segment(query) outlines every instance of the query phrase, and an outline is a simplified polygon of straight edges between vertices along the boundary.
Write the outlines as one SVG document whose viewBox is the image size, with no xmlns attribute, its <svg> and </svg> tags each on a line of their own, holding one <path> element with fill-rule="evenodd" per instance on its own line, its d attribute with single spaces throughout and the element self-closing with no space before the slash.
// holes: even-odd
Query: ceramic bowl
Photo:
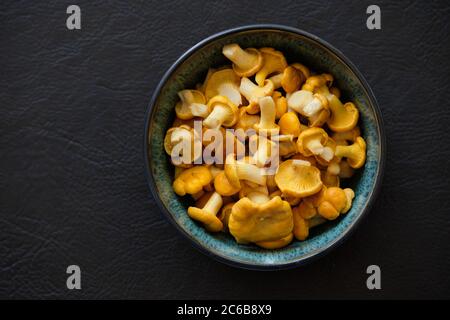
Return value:
<svg viewBox="0 0 450 320">
<path fill-rule="evenodd" d="M 369 211 L 381 183 L 384 160 L 385 146 L 381 114 L 369 85 L 354 65 L 339 51 L 331 45 L 316 36 L 294 28 L 277 25 L 253 25 L 228 30 L 216 34 L 198 43 L 182 55 L 165 74 L 156 89 L 149 105 L 145 125 L 145 140 L 144 151 L 148 183 L 158 206 L 172 224 L 192 243 L 204 253 L 225 263 L 244 268 L 269 270 L 290 268 L 301 265 L 315 257 L 321 256 L 342 242 Z M 367 160 L 365 166 L 344 185 L 354 189 L 356 196 L 350 211 L 336 220 L 312 229 L 310 236 L 305 242 L 294 241 L 287 247 L 275 250 L 266 250 L 253 245 L 239 245 L 230 235 L 223 233 L 209 233 L 199 224 L 188 217 L 187 208 L 194 203 L 190 197 L 179 197 L 173 192 L 172 185 L 174 170 L 163 148 L 164 137 L 175 116 L 174 106 L 177 101 L 177 92 L 183 89 L 194 88 L 197 83 L 202 83 L 209 68 L 230 64 L 221 53 L 223 46 L 230 43 L 237 43 L 244 47 L 272 47 L 283 52 L 289 63 L 300 62 L 316 71 L 331 73 L 342 92 L 343 101 L 353 101 L 360 110 L 360 126 L 363 136 L 367 143 Z"/>
</svg>

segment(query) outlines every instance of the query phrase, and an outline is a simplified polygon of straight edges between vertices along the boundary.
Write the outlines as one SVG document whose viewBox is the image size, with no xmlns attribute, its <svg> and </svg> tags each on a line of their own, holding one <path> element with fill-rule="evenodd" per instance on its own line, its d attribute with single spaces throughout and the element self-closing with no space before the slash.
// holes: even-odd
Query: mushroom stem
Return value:
<svg viewBox="0 0 450 320">
<path fill-rule="evenodd" d="M 282 85 L 283 73 L 279 73 L 269 78 L 269 80 L 273 83 L 274 87 L 274 89 L 277 89 L 281 87 Z"/>
<path fill-rule="evenodd" d="M 356 153 L 357 155 L 359 151 L 359 150 L 358 146 L 355 144 L 351 144 L 353 145 L 345 146 L 336 146 L 335 155 L 338 157 L 354 158 Z"/>
<path fill-rule="evenodd" d="M 237 161 L 236 164 L 237 174 L 240 180 L 247 180 L 251 182 L 253 182 L 259 185 L 265 185 L 266 181 L 266 177 L 264 174 L 263 170 L 252 164 L 240 161 Z"/>
<path fill-rule="evenodd" d="M 213 110 L 207 117 L 204 121 L 203 124 L 209 128 L 219 128 L 225 120 L 229 117 L 230 113 L 229 108 L 228 109 L 225 105 L 219 104 L 217 104 L 214 108 Z"/>
<path fill-rule="evenodd" d="M 259 103 L 261 111 L 261 115 L 260 122 L 258 128 L 261 129 L 272 129 L 275 127 L 276 111 L 275 104 L 272 98 L 273 97 L 263 97 L 259 99 Z"/>
<path fill-rule="evenodd" d="M 314 116 L 316 114 L 323 108 L 322 103 L 318 98 L 314 98 L 313 100 L 303 107 L 303 114 L 308 117 Z"/>
<path fill-rule="evenodd" d="M 324 147 L 318 139 L 312 139 L 306 143 L 306 148 L 310 150 L 313 154 L 318 155 L 322 153 L 324 149 Z"/>
<path fill-rule="evenodd" d="M 208 113 L 209 111 L 207 106 L 203 104 L 199 103 L 193 103 L 189 105 L 189 107 L 191 112 L 194 117 L 200 117 L 204 118 L 208 116 Z"/>
<path fill-rule="evenodd" d="M 251 201 L 258 204 L 262 204 L 267 202 L 270 201 L 270 197 L 267 195 L 263 193 L 259 192 L 250 192 L 247 196 L 250 200 Z"/>
<path fill-rule="evenodd" d="M 209 199 L 203 208 L 204 211 L 209 213 L 210 214 L 215 216 L 219 211 L 222 206 L 223 202 L 222 196 L 216 192 L 214 192 Z"/>
<path fill-rule="evenodd" d="M 225 46 L 224 45 L 222 53 L 230 60 L 240 69 L 251 69 L 255 64 L 255 56 L 251 54 L 250 54 L 244 50 L 237 44 L 230 44 Z"/>
</svg>

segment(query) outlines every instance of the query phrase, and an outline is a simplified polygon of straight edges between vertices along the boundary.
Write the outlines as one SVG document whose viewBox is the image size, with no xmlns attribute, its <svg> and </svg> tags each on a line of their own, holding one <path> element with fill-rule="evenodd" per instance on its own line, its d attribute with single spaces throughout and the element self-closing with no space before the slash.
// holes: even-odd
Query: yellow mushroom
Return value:
<svg viewBox="0 0 450 320">
<path fill-rule="evenodd" d="M 272 97 L 275 103 L 276 109 L 276 119 L 280 119 L 287 111 L 287 99 L 283 96 L 281 92 L 277 91 L 274 91 L 272 95 Z"/>
<path fill-rule="evenodd" d="M 332 95 L 329 101 L 329 106 L 331 113 L 330 117 L 327 122 L 330 129 L 336 132 L 343 132 L 351 130 L 356 126 L 359 118 L 359 114 L 358 110 L 354 104 L 350 102 L 346 103 L 343 105 L 339 99 L 334 95 Z"/>
<path fill-rule="evenodd" d="M 355 169 L 361 168 L 364 164 L 366 159 L 366 143 L 362 137 L 357 137 L 355 141 L 352 145 L 346 146 L 336 146 L 335 156 L 339 157 L 343 157 L 347 158 L 347 161 L 350 166 Z"/>
<path fill-rule="evenodd" d="M 344 191 L 347 200 L 346 204 L 341 213 L 347 213 L 350 209 L 352 205 L 352 202 L 355 196 L 355 194 L 353 190 L 349 188 L 345 188 Z"/>
<path fill-rule="evenodd" d="M 265 174 L 264 169 L 250 163 L 243 161 L 237 161 L 234 154 L 227 155 L 225 166 L 225 173 L 230 183 L 237 188 L 241 187 L 240 180 L 246 180 L 255 183 L 259 185 L 266 185 L 266 178 Z"/>
<path fill-rule="evenodd" d="M 218 215 L 218 217 L 221 221 L 223 225 L 223 227 L 222 231 L 226 232 L 227 230 L 228 232 L 228 226 L 229 218 L 231 214 L 232 210 L 233 205 L 234 207 L 235 202 L 231 202 L 223 206 L 223 207 Z"/>
<path fill-rule="evenodd" d="M 288 100 L 288 107 L 293 110 L 299 113 L 308 118 L 309 126 L 322 126 L 328 119 L 330 115 L 328 99 L 325 96 L 319 93 L 312 94 L 312 92 L 305 90 L 300 90 L 292 93 Z"/>
<path fill-rule="evenodd" d="M 323 86 L 325 85 L 329 87 L 332 85 L 333 81 L 333 77 L 329 74 L 321 74 L 319 75 L 314 75 L 307 77 L 307 78 L 303 86 L 302 85 L 302 90 L 307 90 L 313 92 L 318 88 Z"/>
<path fill-rule="evenodd" d="M 334 95 L 338 98 L 342 97 L 341 96 L 341 93 L 339 89 L 336 87 L 333 87 L 329 88 L 330 93 Z"/>
<path fill-rule="evenodd" d="M 287 63 L 284 56 L 281 52 L 276 50 L 272 48 L 262 48 L 258 50 L 262 53 L 264 62 L 263 67 L 256 73 L 255 78 L 256 83 L 260 86 L 263 86 L 267 77 L 275 73 L 282 73 L 287 66 Z"/>
<path fill-rule="evenodd" d="M 265 241 L 256 242 L 255 244 L 263 248 L 267 249 L 271 249 L 271 250 L 275 249 L 279 249 L 284 247 L 288 245 L 292 242 L 293 238 L 293 233 L 290 233 L 290 234 L 282 238 L 277 240 Z"/>
<path fill-rule="evenodd" d="M 210 172 L 207 166 L 194 166 L 194 167 L 184 170 L 175 180 L 173 184 L 173 188 L 176 194 L 180 196 L 184 196 L 186 194 L 195 194 L 201 191 L 203 187 L 207 185 L 212 181 L 212 177 Z"/>
<path fill-rule="evenodd" d="M 284 114 L 283 114 L 278 123 L 278 124 L 280 128 L 280 133 L 284 135 L 293 135 L 294 137 L 298 137 L 301 131 L 301 124 L 299 119 L 295 112 L 288 112 Z"/>
<path fill-rule="evenodd" d="M 288 202 L 291 206 L 292 207 L 296 206 L 301 202 L 302 198 L 298 197 L 294 197 L 283 193 L 280 194 L 282 195 L 280 195 L 282 199 Z"/>
<path fill-rule="evenodd" d="M 290 67 L 285 68 L 283 72 L 283 76 L 281 82 L 281 84 L 286 93 L 291 93 L 297 91 L 305 81 L 305 78 L 302 72 L 292 66 L 288 66 Z"/>
<path fill-rule="evenodd" d="M 274 86 L 274 89 L 277 89 L 282 87 L 283 73 L 279 73 L 274 75 L 267 79 L 272 82 Z"/>
<path fill-rule="evenodd" d="M 238 187 L 233 186 L 229 181 L 224 172 L 222 171 L 215 177 L 214 182 L 214 187 L 216 192 L 223 196 L 231 196 L 239 192 L 240 188 Z"/>
<path fill-rule="evenodd" d="M 287 202 L 278 197 L 268 200 L 268 195 L 264 202 L 259 202 L 260 199 L 245 197 L 236 202 L 232 209 L 228 226 L 231 233 L 238 243 L 261 242 L 278 240 L 287 236 L 293 231 L 293 221 L 291 207 Z"/>
<path fill-rule="evenodd" d="M 202 123 L 209 128 L 219 128 L 220 126 L 229 127 L 233 126 L 236 122 L 238 118 L 238 109 L 235 104 L 226 97 L 217 95 L 210 99 L 208 103 L 208 106 L 211 112 Z"/>
<path fill-rule="evenodd" d="M 301 154 L 302 153 L 298 153 L 291 157 L 291 160 L 302 160 L 310 163 L 311 166 L 317 166 L 317 162 L 314 156 L 308 156 L 308 157 Z"/>
<path fill-rule="evenodd" d="M 219 173 L 223 172 L 223 170 L 213 165 L 212 165 L 208 166 L 208 167 L 212 176 L 212 179 L 216 179 L 215 178 Z"/>
<path fill-rule="evenodd" d="M 183 164 L 185 165 L 193 163 L 195 160 L 195 155 L 194 140 L 197 134 L 193 129 L 185 125 L 181 125 L 180 127 L 170 128 L 166 133 L 164 141 L 164 147 L 167 154 L 172 157 L 171 160 L 179 165 Z M 190 154 L 185 154 L 182 152 L 186 150 L 190 150 Z M 201 154 L 197 155 L 201 157 Z"/>
<path fill-rule="evenodd" d="M 192 206 L 188 208 L 188 215 L 193 219 L 203 223 L 206 229 L 211 232 L 218 232 L 223 229 L 223 225 L 221 220 L 217 217 L 217 213 L 218 213 L 222 206 L 223 202 L 221 195 L 216 192 L 214 192 L 210 197 L 207 202 L 203 208 L 193 207 Z"/>
<path fill-rule="evenodd" d="M 320 178 L 320 170 L 315 167 L 311 166 L 309 162 L 301 160 L 287 160 L 281 163 L 275 176 L 275 180 L 282 193 L 294 197 L 305 197 L 319 192 L 322 187 L 322 182 Z"/>
<path fill-rule="evenodd" d="M 250 139 L 250 143 L 254 143 L 257 147 L 256 151 L 253 155 L 253 161 L 257 166 L 262 167 L 266 166 L 272 160 L 276 157 L 278 158 L 279 154 L 278 145 L 263 135 L 253 135 Z"/>
<path fill-rule="evenodd" d="M 205 105 L 206 101 L 205 97 L 201 91 L 195 90 L 182 90 L 178 92 L 180 100 L 175 106 L 175 110 L 177 117 L 183 120 L 188 120 L 197 117 L 205 118 L 209 113 L 209 109 L 207 105 Z"/>
<path fill-rule="evenodd" d="M 298 207 L 296 207 L 292 209 L 294 227 L 293 229 L 293 233 L 296 239 L 300 241 L 304 241 L 309 235 L 309 224 L 307 220 L 303 218 L 299 212 L 299 211 Z"/>
<path fill-rule="evenodd" d="M 275 181 L 275 174 L 271 175 L 267 175 L 266 180 L 267 187 L 269 192 L 272 193 L 278 190 L 278 187 Z M 281 193 L 277 195 L 281 195 Z"/>
<path fill-rule="evenodd" d="M 270 97 L 263 97 L 259 99 L 259 104 L 261 111 L 260 123 L 254 125 L 255 130 L 259 132 L 263 131 L 269 135 L 274 134 L 279 132 L 279 126 L 275 123 L 275 119 L 276 113 L 275 104 L 273 98 L 269 96 Z"/>
<path fill-rule="evenodd" d="M 328 134 L 321 128 L 313 127 L 301 132 L 299 136 L 297 141 L 297 145 L 299 152 L 308 157 L 312 155 L 319 156 L 326 161 L 330 161 L 334 156 L 334 152 L 330 147 L 326 146 L 328 139 Z"/>
<path fill-rule="evenodd" d="M 341 212 L 345 209 L 349 209 L 351 205 L 351 200 L 350 198 L 343 189 L 336 187 L 330 187 L 325 190 L 322 200 L 319 205 L 317 210 L 320 215 L 328 220 L 333 220 L 337 218 Z"/>
<path fill-rule="evenodd" d="M 242 49 L 238 44 L 234 43 L 223 46 L 222 52 L 227 58 L 233 62 L 233 69 L 239 77 L 251 77 L 262 68 L 263 64 L 263 57 L 261 53 L 256 49 L 252 48 Z"/>
<path fill-rule="evenodd" d="M 239 89 L 241 94 L 246 98 L 249 104 L 247 112 L 251 113 L 255 113 L 259 111 L 259 108 L 255 109 L 254 105 L 258 105 L 260 97 L 271 96 L 274 90 L 274 86 L 272 82 L 268 80 L 264 84 L 264 86 L 259 86 L 253 83 L 249 78 L 243 77 L 241 80 Z"/>
<path fill-rule="evenodd" d="M 302 72 L 303 75 L 305 79 L 309 78 L 310 76 L 310 71 L 307 67 L 300 63 L 293 63 L 294 64 L 290 65 L 299 71 Z"/>
<path fill-rule="evenodd" d="M 205 96 L 207 100 L 208 100 L 218 95 L 227 97 L 236 107 L 242 104 L 242 98 L 239 89 L 240 80 L 239 78 L 232 69 L 227 68 L 216 71 L 210 75 L 209 79 L 205 85 Z"/>
</svg>

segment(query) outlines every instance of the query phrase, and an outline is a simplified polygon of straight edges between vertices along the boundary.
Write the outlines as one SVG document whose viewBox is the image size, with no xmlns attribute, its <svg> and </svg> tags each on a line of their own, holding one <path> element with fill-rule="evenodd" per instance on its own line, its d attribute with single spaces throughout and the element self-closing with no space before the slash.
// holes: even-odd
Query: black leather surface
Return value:
<svg viewBox="0 0 450 320">
<path fill-rule="evenodd" d="M 67 7 L 73 1 L 1 1 L 0 8 L 0 290 L 0 298 L 380 298 L 450 298 L 450 240 L 449 177 L 450 155 L 448 132 L 450 117 L 448 94 L 450 89 L 449 2 L 417 2 L 377 1 L 382 11 L 382 31 L 369 31 L 366 27 L 366 8 L 373 1 L 272 1 L 143 1 L 75 1 L 82 9 L 82 31 L 68 31 L 65 25 Z M 318 35 L 336 46 L 356 64 L 372 86 L 383 113 L 388 143 L 387 164 L 381 193 L 372 211 L 351 237 L 341 246 L 320 260 L 299 269 L 271 273 L 240 270 L 220 264 L 197 251 L 163 218 L 149 192 L 145 178 L 142 150 L 145 111 L 150 97 L 160 78 L 175 59 L 191 46 L 210 34 L 231 27 L 256 23 L 278 23 L 297 27 Z M 369 291 L 366 287 L 366 266 L 378 264 L 382 271 L 382 291 Z M 82 271 L 82 290 L 66 290 L 66 266 L 78 264 Z"/>
</svg>

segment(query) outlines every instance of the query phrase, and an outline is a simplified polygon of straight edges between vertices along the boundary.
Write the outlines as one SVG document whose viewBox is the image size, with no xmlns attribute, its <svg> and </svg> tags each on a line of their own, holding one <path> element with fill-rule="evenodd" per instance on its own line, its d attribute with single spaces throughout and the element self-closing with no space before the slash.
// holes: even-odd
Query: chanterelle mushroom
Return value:
<svg viewBox="0 0 450 320">
<path fill-rule="evenodd" d="M 210 183 L 212 179 L 212 176 L 207 166 L 195 166 L 185 170 L 177 177 L 173 183 L 173 188 L 176 194 L 182 196 L 186 194 L 193 194 L 197 193 L 202 190 L 202 188 Z"/>
<path fill-rule="evenodd" d="M 216 192 L 223 196 L 230 196 L 235 194 L 239 192 L 240 188 L 236 187 L 231 184 L 223 171 L 222 171 L 215 177 L 214 181 L 214 185 Z"/>
<path fill-rule="evenodd" d="M 292 232 L 293 226 L 293 221 L 291 208 L 289 204 L 278 196 L 268 200 L 268 195 L 266 201 L 262 203 L 253 202 L 251 198 L 247 197 L 241 199 L 233 206 L 228 225 L 230 232 L 235 238 L 237 242 L 242 243 L 268 241 L 278 240 L 287 236 Z"/>
<path fill-rule="evenodd" d="M 240 180 L 246 180 L 255 183 L 259 185 L 266 185 L 266 178 L 265 174 L 264 169 L 250 163 L 243 161 L 237 161 L 234 154 L 227 155 L 225 166 L 225 173 L 230 183 L 237 188 L 241 187 Z"/>
<path fill-rule="evenodd" d="M 236 107 L 242 104 L 242 98 L 239 89 L 240 79 L 233 70 L 228 68 L 216 71 L 210 75 L 209 79 L 205 85 L 205 95 L 208 100 L 218 95 L 227 97 Z"/>
<path fill-rule="evenodd" d="M 366 158 L 366 143 L 362 137 L 357 137 L 355 141 L 352 145 L 346 146 L 339 146 L 341 145 L 336 146 L 336 150 L 335 153 L 337 157 L 346 157 L 348 163 L 352 168 L 356 169 L 360 168 L 364 165 Z"/>
<path fill-rule="evenodd" d="M 259 86 L 253 83 L 249 78 L 243 77 L 241 80 L 240 87 L 239 89 L 241 93 L 247 100 L 250 104 L 250 106 L 257 105 L 261 97 L 269 96 L 273 93 L 274 87 L 273 83 L 270 81 L 265 82 L 264 86 Z M 248 110 L 249 113 L 255 113 Z"/>
<path fill-rule="evenodd" d="M 260 51 L 262 53 L 264 62 L 263 67 L 256 73 L 255 80 L 259 86 L 263 86 L 266 78 L 272 74 L 277 73 L 282 73 L 287 66 L 287 63 L 282 53 L 272 48 L 261 48 Z"/>
<path fill-rule="evenodd" d="M 301 131 L 301 124 L 299 119 L 295 113 L 291 111 L 284 114 L 283 114 L 278 123 L 280 130 L 281 134 L 289 135 L 293 135 L 294 137 L 298 137 Z"/>
<path fill-rule="evenodd" d="M 298 138 L 297 143 L 298 148 L 299 152 L 308 157 L 309 156 L 314 155 L 322 157 L 324 160 L 329 161 L 333 158 L 334 154 L 332 149 L 326 146 L 328 139 L 328 134 L 321 128 L 313 127 L 305 130 L 301 132 Z"/>
<path fill-rule="evenodd" d="M 318 168 L 311 166 L 309 162 L 301 160 L 287 160 L 281 163 L 275 176 L 275 180 L 282 193 L 294 197 L 305 197 L 316 193 L 320 191 L 322 187 L 322 182 L 320 176 L 320 171 Z"/>
<path fill-rule="evenodd" d="M 172 160 L 180 160 L 181 163 L 185 164 L 191 164 L 194 160 L 195 155 L 194 140 L 196 134 L 194 130 L 188 126 L 184 125 L 179 126 L 181 127 L 170 128 L 167 132 L 164 141 L 164 147 L 167 154 L 172 157 Z M 190 154 L 183 154 L 183 150 L 190 150 Z M 179 150 L 175 150 L 173 149 L 178 146 L 180 146 Z"/>
<path fill-rule="evenodd" d="M 263 65 L 263 57 L 261 53 L 256 49 L 252 48 L 248 48 L 244 50 L 237 44 L 233 44 L 225 45 L 222 50 L 222 52 L 227 58 L 233 62 L 233 69 L 238 76 L 243 77 L 250 77 L 260 70 Z"/>
<path fill-rule="evenodd" d="M 177 117 L 183 120 L 188 120 L 194 117 L 198 117 L 205 118 L 209 113 L 209 108 L 205 105 L 206 101 L 205 97 L 200 91 L 196 90 L 181 90 L 178 94 L 181 101 L 176 104 L 175 110 Z"/>
<path fill-rule="evenodd" d="M 260 132 L 265 131 L 268 135 L 271 134 L 278 133 L 280 127 L 275 123 L 275 119 L 276 113 L 275 104 L 272 97 L 263 97 L 259 99 L 259 103 L 261 111 L 261 115 L 260 122 L 254 125 L 255 129 Z"/>
<path fill-rule="evenodd" d="M 223 225 L 221 220 L 216 216 L 222 206 L 223 202 L 221 195 L 216 192 L 214 192 L 209 199 L 206 204 L 203 208 L 191 207 L 188 208 L 188 215 L 193 219 L 202 222 L 207 230 L 213 232 L 218 232 L 223 229 Z"/>
<path fill-rule="evenodd" d="M 278 249 L 286 246 L 292 242 L 293 238 L 293 233 L 291 233 L 286 236 L 282 238 L 277 240 L 265 241 L 256 242 L 255 244 L 263 248 L 268 249 Z"/>
<path fill-rule="evenodd" d="M 314 94 L 312 92 L 305 90 L 300 90 L 292 93 L 288 100 L 288 107 L 303 115 L 307 117 L 310 123 L 310 126 L 320 126 L 325 123 L 329 116 L 329 108 L 328 101 L 324 95 L 318 93 Z"/>
<path fill-rule="evenodd" d="M 291 93 L 295 91 L 299 90 L 300 86 L 304 83 L 305 79 L 303 73 L 292 66 L 288 66 L 290 67 L 285 68 L 283 72 L 283 76 L 281 82 L 281 84 L 286 93 Z"/>
<path fill-rule="evenodd" d="M 344 106 L 341 101 L 333 94 L 329 100 L 329 105 L 331 113 L 330 117 L 327 122 L 330 129 L 336 132 L 343 132 L 351 130 L 355 127 L 357 123 L 359 118 L 359 114 L 358 110 L 352 102 L 345 103 Z"/>
<path fill-rule="evenodd" d="M 208 116 L 203 122 L 204 125 L 209 128 L 219 128 L 220 126 L 229 127 L 233 126 L 236 122 L 238 118 L 238 108 L 227 97 L 223 96 L 215 96 L 209 100 L 208 105 L 211 111 L 211 112 Z"/>
</svg>

